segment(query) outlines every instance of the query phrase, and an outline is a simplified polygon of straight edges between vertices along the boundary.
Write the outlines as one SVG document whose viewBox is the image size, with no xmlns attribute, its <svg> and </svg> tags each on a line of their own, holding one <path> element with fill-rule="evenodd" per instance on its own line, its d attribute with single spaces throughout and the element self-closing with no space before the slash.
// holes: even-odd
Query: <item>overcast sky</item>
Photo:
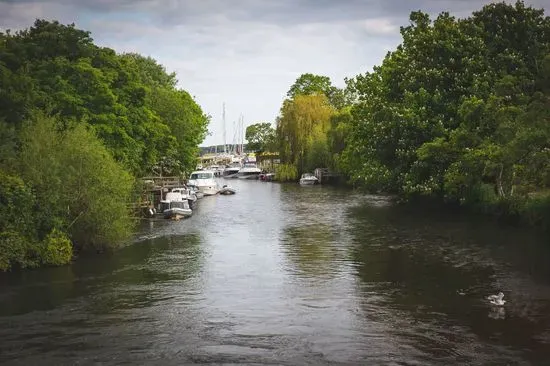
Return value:
<svg viewBox="0 0 550 366">
<path fill-rule="evenodd" d="M 113 48 L 119 52 L 136 52 L 153 57 L 178 76 L 179 86 L 190 92 L 206 113 L 212 116 L 210 134 L 203 144 L 223 143 L 222 102 L 226 102 L 226 143 L 232 143 L 235 135 L 234 122 L 243 114 L 246 125 L 261 121 L 274 122 L 283 99 L 290 86 L 300 74 L 308 72 L 330 76 L 335 85 L 344 86 L 344 77 L 351 77 L 371 70 L 374 65 L 380 64 L 386 52 L 400 43 L 399 26 L 408 24 L 409 11 L 422 10 L 432 14 L 447 11 L 459 17 L 466 16 L 490 1 L 477 0 L 195 0 L 0 0 L 0 28 L 18 29 L 29 27 L 37 17 L 66 23 L 75 23 L 80 28 L 91 31 L 96 43 Z M 550 0 L 529 0 L 526 4 L 546 8 L 550 7 Z"/>
</svg>

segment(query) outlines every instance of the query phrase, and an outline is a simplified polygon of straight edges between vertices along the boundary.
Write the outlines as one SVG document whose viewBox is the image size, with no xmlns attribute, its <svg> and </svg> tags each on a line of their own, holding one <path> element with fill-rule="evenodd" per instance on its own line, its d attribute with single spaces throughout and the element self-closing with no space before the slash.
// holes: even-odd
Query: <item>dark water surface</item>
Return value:
<svg viewBox="0 0 550 366">
<path fill-rule="evenodd" d="M 430 365 L 471 364 L 494 365 L 550 364 L 550 250 L 530 233 L 454 216 L 415 211 L 393 206 L 387 199 L 324 187 L 304 187 L 257 182 L 230 181 L 239 192 L 233 196 L 205 197 L 191 219 L 177 222 L 166 221 L 144 222 L 134 244 L 110 254 L 81 259 L 71 266 L 0 275 L 0 363 L 28 365 L 97 364 L 135 364 L 182 365 L 202 364 L 363 365 Z M 491 308 L 483 297 L 503 290 L 507 304 L 501 309 Z"/>
</svg>

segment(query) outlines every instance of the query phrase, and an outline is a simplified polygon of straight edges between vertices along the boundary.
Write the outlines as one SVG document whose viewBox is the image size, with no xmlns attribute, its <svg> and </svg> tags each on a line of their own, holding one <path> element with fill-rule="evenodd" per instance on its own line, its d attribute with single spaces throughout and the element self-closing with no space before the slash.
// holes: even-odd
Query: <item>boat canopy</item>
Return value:
<svg viewBox="0 0 550 366">
<path fill-rule="evenodd" d="M 210 179 L 214 178 L 214 173 L 212 172 L 207 171 L 204 171 L 200 172 L 193 172 L 190 177 L 190 180 L 203 179 Z"/>
</svg>

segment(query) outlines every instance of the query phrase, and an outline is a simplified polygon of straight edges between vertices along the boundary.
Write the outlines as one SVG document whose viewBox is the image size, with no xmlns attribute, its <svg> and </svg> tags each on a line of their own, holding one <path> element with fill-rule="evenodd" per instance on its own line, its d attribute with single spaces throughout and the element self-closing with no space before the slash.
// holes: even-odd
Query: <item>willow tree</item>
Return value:
<svg viewBox="0 0 550 366">
<path fill-rule="evenodd" d="M 277 121 L 277 136 L 280 148 L 281 159 L 283 163 L 291 164 L 295 166 L 299 172 L 303 172 L 306 168 L 306 159 L 314 145 L 327 144 L 327 133 L 330 128 L 330 121 L 335 112 L 334 108 L 330 104 L 326 96 L 322 94 L 314 94 L 312 95 L 297 95 L 292 99 L 285 100 L 281 109 L 280 115 Z"/>
</svg>

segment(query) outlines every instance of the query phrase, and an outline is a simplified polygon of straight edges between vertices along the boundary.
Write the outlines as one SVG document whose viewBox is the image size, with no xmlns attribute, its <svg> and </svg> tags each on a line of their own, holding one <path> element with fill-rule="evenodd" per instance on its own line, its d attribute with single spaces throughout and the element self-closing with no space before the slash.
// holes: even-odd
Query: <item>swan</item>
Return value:
<svg viewBox="0 0 550 366">
<path fill-rule="evenodd" d="M 493 305 L 499 306 L 503 306 L 504 305 L 506 301 L 504 299 L 503 301 L 504 294 L 501 292 L 499 292 L 498 295 L 491 295 L 487 297 L 487 300 Z"/>
</svg>

